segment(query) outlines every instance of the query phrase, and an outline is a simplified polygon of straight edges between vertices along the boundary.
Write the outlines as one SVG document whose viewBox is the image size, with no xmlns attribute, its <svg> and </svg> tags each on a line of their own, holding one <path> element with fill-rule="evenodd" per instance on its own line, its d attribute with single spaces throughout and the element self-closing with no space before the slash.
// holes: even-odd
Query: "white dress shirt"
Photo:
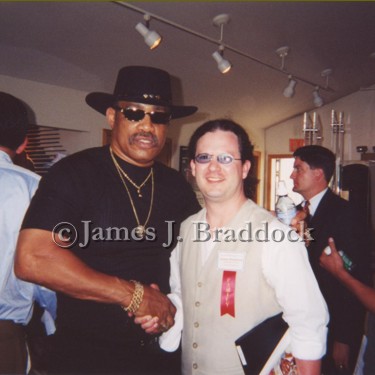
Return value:
<svg viewBox="0 0 375 375">
<path fill-rule="evenodd" d="M 309 212 L 311 216 L 315 216 L 314 215 L 321 200 L 328 189 L 327 187 L 326 189 L 325 189 L 310 199 L 309 200 L 310 205 L 309 206 Z M 306 202 L 305 200 L 304 205 Z"/>
</svg>

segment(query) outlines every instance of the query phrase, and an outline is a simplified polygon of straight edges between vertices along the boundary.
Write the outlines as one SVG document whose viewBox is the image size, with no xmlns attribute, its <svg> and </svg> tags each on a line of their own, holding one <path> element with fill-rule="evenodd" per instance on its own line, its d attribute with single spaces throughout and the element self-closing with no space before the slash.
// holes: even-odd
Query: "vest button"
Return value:
<svg viewBox="0 0 375 375">
<path fill-rule="evenodd" d="M 195 322 L 194 325 L 195 328 L 198 328 L 199 327 L 199 323 L 197 322 Z"/>
<path fill-rule="evenodd" d="M 198 364 L 194 363 L 193 362 L 193 367 L 192 365 L 193 369 L 197 370 L 196 369 L 198 368 Z"/>
<path fill-rule="evenodd" d="M 198 346 L 198 344 L 197 343 L 193 343 L 192 346 L 195 350 Z"/>
<path fill-rule="evenodd" d="M 198 282 L 197 286 L 198 284 L 198 287 L 202 287 L 203 283 L 202 282 Z"/>
<path fill-rule="evenodd" d="M 198 300 L 196 303 L 195 301 L 195 306 L 198 307 L 200 306 L 200 302 Z"/>
</svg>

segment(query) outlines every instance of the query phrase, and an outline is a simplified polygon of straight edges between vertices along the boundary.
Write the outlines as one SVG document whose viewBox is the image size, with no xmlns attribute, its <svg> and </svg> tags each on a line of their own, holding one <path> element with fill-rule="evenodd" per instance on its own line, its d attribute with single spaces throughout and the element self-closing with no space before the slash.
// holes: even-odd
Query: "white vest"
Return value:
<svg viewBox="0 0 375 375">
<path fill-rule="evenodd" d="M 218 242 L 213 249 L 207 261 L 202 268 L 200 249 L 201 243 L 194 240 L 196 236 L 197 222 L 206 222 L 206 210 L 204 209 L 183 223 L 181 229 L 181 235 L 183 239 L 181 257 L 181 274 L 182 296 L 184 316 L 184 326 L 182 338 L 182 368 L 184 374 L 226 374 L 230 375 L 243 374 L 242 367 L 234 343 L 237 338 L 267 318 L 281 312 L 281 308 L 277 301 L 273 290 L 267 283 L 263 275 L 261 267 L 261 252 L 264 247 L 262 242 L 253 241 Z M 235 294 L 235 318 L 227 314 L 221 317 L 221 294 L 223 270 L 218 268 L 218 256 L 220 251 L 228 251 L 233 252 L 242 251 L 246 253 L 243 270 L 236 273 Z M 265 228 L 263 223 L 274 220 L 273 216 L 253 202 L 248 200 L 241 208 L 236 216 L 226 227 L 238 230 L 249 227 L 250 222 L 253 235 L 258 228 Z"/>
</svg>

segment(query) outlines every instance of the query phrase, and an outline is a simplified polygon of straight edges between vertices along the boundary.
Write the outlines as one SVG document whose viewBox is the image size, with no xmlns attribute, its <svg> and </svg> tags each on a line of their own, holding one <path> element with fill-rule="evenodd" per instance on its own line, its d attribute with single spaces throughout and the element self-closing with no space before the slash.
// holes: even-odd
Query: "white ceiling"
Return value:
<svg viewBox="0 0 375 375">
<path fill-rule="evenodd" d="M 246 112 L 246 117 L 254 127 L 265 128 L 295 115 L 313 109 L 312 98 L 313 87 L 300 82 L 296 85 L 296 95 L 290 100 L 282 96 L 282 92 L 288 81 L 288 76 L 276 70 L 281 67 L 281 59 L 274 51 L 279 47 L 287 45 L 291 50 L 285 61 L 285 70 L 325 87 L 325 78 L 320 77 L 323 69 L 332 68 L 333 74 L 328 81 L 333 92 L 320 91 L 326 103 L 375 84 L 375 60 L 369 57 L 375 50 L 375 2 L 137 2 L 132 4 L 149 12 L 179 24 L 216 40 L 220 37 L 220 30 L 212 24 L 213 16 L 227 12 L 232 20 L 224 27 L 224 43 L 268 64 L 274 66 L 276 71 L 229 51 L 225 51 L 225 57 L 233 63 L 233 69 L 226 75 L 220 74 L 211 55 L 217 48 L 215 44 L 188 34 L 155 20 L 150 25 L 165 37 L 159 48 L 153 51 L 148 50 L 134 26 L 143 19 L 142 15 L 113 2 L 0 2 L 0 74 L 38 81 L 86 91 L 101 91 L 112 92 L 117 72 L 124 65 L 150 65 L 165 69 L 182 81 L 184 104 L 203 106 L 203 112 L 212 110 L 213 106 L 227 106 L 235 110 Z"/>
</svg>

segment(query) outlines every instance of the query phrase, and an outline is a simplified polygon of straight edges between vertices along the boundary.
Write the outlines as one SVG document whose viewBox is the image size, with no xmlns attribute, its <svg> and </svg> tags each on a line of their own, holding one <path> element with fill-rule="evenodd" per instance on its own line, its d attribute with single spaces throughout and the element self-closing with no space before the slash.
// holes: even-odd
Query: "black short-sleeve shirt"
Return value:
<svg viewBox="0 0 375 375">
<path fill-rule="evenodd" d="M 42 179 L 23 222 L 23 228 L 34 228 L 55 231 L 55 236 L 63 228 L 75 229 L 77 233 L 75 244 L 65 251 L 71 251 L 85 263 L 97 271 L 116 276 L 128 280 L 134 279 L 146 284 L 156 283 L 164 293 L 169 293 L 169 256 L 175 245 L 181 221 L 200 209 L 194 193 L 182 174 L 157 162 L 153 166 L 153 180 L 150 177 L 141 189 L 142 198 L 138 196 L 136 188 L 126 179 L 127 191 L 111 158 L 108 146 L 85 150 L 67 157 L 52 167 L 47 175 Z M 58 326 L 68 330 L 91 331 L 95 335 L 104 336 L 111 340 L 128 336 L 142 336 L 142 331 L 129 322 L 126 315 L 119 306 L 102 304 L 74 299 L 58 293 Z M 121 167 L 130 178 L 139 186 L 150 173 L 150 168 L 141 168 L 117 159 Z M 140 240 L 131 232 L 137 225 L 134 208 L 138 216 L 139 223 L 143 225 L 150 209 L 152 190 L 153 194 L 152 208 L 145 239 Z M 129 192 L 133 200 L 134 210 L 130 202 Z"/>
</svg>

